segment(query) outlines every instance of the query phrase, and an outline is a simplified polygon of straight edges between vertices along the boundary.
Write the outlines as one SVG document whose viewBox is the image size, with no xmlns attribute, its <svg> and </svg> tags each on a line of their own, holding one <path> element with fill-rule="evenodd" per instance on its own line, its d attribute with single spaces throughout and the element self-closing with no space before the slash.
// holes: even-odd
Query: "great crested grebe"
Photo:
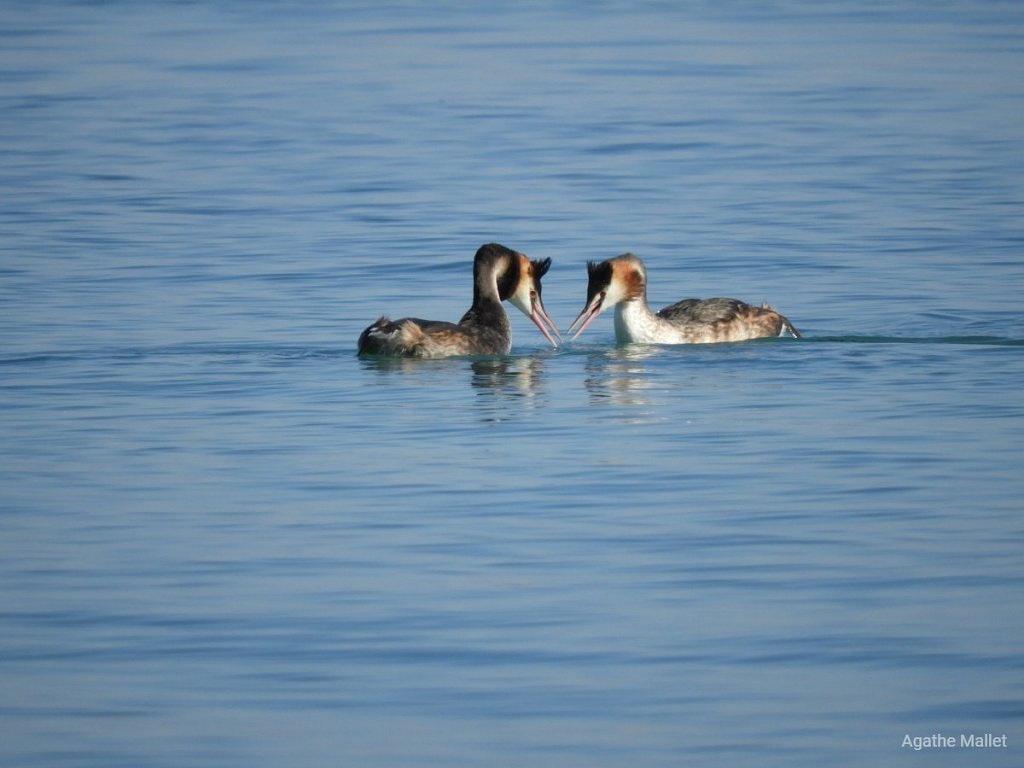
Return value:
<svg viewBox="0 0 1024 768">
<path fill-rule="evenodd" d="M 665 307 L 656 313 L 651 310 L 646 299 L 647 275 L 643 262 L 633 254 L 628 253 L 600 262 L 587 262 L 589 279 L 586 305 L 570 326 L 569 331 L 580 324 L 573 338 L 577 338 L 603 310 L 614 307 L 616 340 L 620 345 L 632 342 L 662 344 L 711 343 L 790 335 L 799 339 L 801 335 L 787 319 L 766 304 L 756 307 L 732 298 L 686 299 Z"/>
<path fill-rule="evenodd" d="M 507 300 L 529 317 L 553 346 L 558 346 L 544 323 L 560 338 L 560 334 L 544 309 L 541 298 L 541 277 L 549 270 L 551 259 L 531 260 L 525 255 L 493 242 L 479 247 L 473 265 L 473 303 L 457 323 L 409 318 L 391 321 L 384 315 L 363 331 L 358 340 L 358 354 L 428 358 L 436 358 L 460 355 L 506 355 L 511 349 L 511 325 L 500 302 Z"/>
</svg>

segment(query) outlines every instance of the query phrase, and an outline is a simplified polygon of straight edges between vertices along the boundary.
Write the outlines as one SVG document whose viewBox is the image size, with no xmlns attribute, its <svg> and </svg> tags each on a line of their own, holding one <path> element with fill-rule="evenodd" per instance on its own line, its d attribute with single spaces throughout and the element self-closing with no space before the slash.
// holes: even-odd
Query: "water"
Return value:
<svg viewBox="0 0 1024 768">
<path fill-rule="evenodd" d="M 5 3 L 0 44 L 0 562 L 0 766 L 704 766 L 1019 765 L 1024 758 L 1024 527 L 1022 523 L 1024 206 L 1024 11 L 1018 3 L 780 3 L 517 4 L 481 11 L 473 4 Z M 632 250 L 646 260 L 656 307 L 686 296 L 728 295 L 776 304 L 807 337 L 715 346 L 615 349 L 610 317 L 555 351 L 519 313 L 508 358 L 419 362 L 357 360 L 355 338 L 381 312 L 456 320 L 469 303 L 471 254 L 490 240 L 554 261 L 544 289 L 547 309 L 563 329 L 584 305 L 586 261 Z M 1007 734 L 1007 747 L 912 750 L 904 736 Z"/>
</svg>

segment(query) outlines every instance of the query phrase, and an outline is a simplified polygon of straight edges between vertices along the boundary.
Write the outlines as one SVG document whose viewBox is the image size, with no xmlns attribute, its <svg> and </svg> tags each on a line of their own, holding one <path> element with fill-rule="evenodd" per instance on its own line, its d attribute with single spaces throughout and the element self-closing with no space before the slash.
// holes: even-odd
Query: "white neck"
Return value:
<svg viewBox="0 0 1024 768">
<path fill-rule="evenodd" d="M 678 343 L 679 332 L 669 323 L 652 312 L 643 297 L 632 300 L 620 302 L 615 307 L 614 320 L 616 339 L 619 344 L 634 343 Z"/>
</svg>

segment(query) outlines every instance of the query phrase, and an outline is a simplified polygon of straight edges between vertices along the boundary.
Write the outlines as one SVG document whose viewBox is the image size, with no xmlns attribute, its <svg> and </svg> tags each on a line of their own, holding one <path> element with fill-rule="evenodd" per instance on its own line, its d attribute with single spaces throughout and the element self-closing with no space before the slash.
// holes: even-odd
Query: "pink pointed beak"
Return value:
<svg viewBox="0 0 1024 768">
<path fill-rule="evenodd" d="M 558 338 L 561 343 L 562 338 L 557 328 L 544 309 L 540 296 L 535 290 L 530 290 L 530 296 L 531 312 L 529 316 L 532 322 L 536 325 L 547 340 L 551 343 L 553 347 L 557 347 L 558 344 L 545 326 L 545 322 Z"/>
<path fill-rule="evenodd" d="M 572 337 L 574 341 L 591 323 L 601 312 L 603 307 L 603 302 L 606 296 L 605 292 L 600 292 L 581 312 L 573 322 L 567 332 L 571 332 L 576 325 L 582 321 L 581 325 Z"/>
</svg>

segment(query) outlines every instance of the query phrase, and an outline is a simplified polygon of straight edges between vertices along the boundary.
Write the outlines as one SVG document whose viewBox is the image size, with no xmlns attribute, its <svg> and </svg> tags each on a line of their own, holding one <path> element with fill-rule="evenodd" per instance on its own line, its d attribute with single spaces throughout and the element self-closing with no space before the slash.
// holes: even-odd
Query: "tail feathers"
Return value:
<svg viewBox="0 0 1024 768">
<path fill-rule="evenodd" d="M 762 301 L 761 310 L 765 311 L 769 311 L 777 315 L 781 322 L 781 326 L 779 330 L 778 336 L 784 336 L 788 333 L 793 337 L 798 339 L 803 337 L 801 333 L 796 329 L 788 319 L 776 310 L 766 301 Z"/>
<path fill-rule="evenodd" d="M 357 354 L 362 355 L 384 354 L 389 355 L 415 355 L 417 347 L 423 342 L 424 333 L 421 327 L 415 322 L 409 319 L 392 322 L 387 316 L 383 315 L 363 331 L 359 338 Z"/>
<path fill-rule="evenodd" d="M 803 337 L 801 333 L 796 329 L 788 319 L 783 316 L 780 316 L 782 320 L 782 329 L 779 335 L 783 335 L 788 332 L 789 334 L 798 339 Z"/>
<path fill-rule="evenodd" d="M 390 321 L 386 315 L 382 315 L 362 332 L 358 340 L 357 351 L 357 355 L 370 354 L 376 353 L 377 339 L 381 329 L 387 327 Z"/>
</svg>

